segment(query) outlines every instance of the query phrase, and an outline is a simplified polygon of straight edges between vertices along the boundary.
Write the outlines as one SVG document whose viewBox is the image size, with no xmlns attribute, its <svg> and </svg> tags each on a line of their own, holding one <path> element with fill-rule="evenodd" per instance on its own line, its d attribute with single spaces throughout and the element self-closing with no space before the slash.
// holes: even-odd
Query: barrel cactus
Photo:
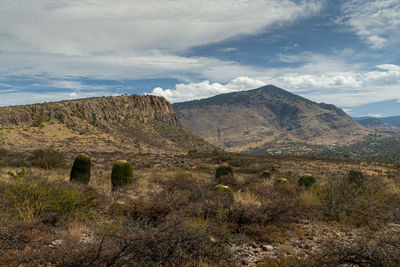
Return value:
<svg viewBox="0 0 400 267">
<path fill-rule="evenodd" d="M 316 183 L 316 179 L 313 176 L 309 175 L 303 175 L 305 176 L 301 176 L 298 181 L 298 185 L 300 186 L 304 186 L 305 188 L 309 188 L 315 184 Z"/>
<path fill-rule="evenodd" d="M 227 184 L 231 183 L 233 180 L 233 172 L 231 166 L 227 163 L 223 163 L 216 169 L 215 176 L 216 180 L 218 183 Z"/>
<path fill-rule="evenodd" d="M 230 206 L 234 201 L 234 197 L 232 189 L 228 186 L 220 184 L 219 184 L 215 186 L 214 190 L 219 196 L 223 196 L 226 200 L 227 207 L 228 206 Z"/>
<path fill-rule="evenodd" d="M 271 177 L 270 171 L 266 170 L 264 170 L 261 175 L 261 177 L 264 177 L 262 178 L 267 179 Z"/>
<path fill-rule="evenodd" d="M 282 185 L 289 184 L 289 183 L 288 179 L 284 178 L 277 178 L 279 179 L 275 180 L 274 185 Z"/>
<path fill-rule="evenodd" d="M 70 179 L 71 182 L 76 182 L 84 184 L 88 184 L 90 179 L 91 171 L 91 160 L 89 155 L 85 153 L 80 153 L 75 159 L 71 170 Z"/>
<path fill-rule="evenodd" d="M 113 188 L 114 188 L 126 185 L 132 183 L 132 180 L 133 172 L 131 164 L 125 160 L 118 160 L 114 165 L 112 169 L 111 179 Z"/>
</svg>

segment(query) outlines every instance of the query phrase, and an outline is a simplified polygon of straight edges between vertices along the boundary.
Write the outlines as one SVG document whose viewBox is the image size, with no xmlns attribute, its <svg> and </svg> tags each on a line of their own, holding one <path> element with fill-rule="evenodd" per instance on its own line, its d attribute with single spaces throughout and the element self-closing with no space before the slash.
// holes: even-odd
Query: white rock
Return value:
<svg viewBox="0 0 400 267">
<path fill-rule="evenodd" d="M 274 250 L 273 246 L 269 245 L 263 245 L 262 248 L 264 251 L 272 252 Z"/>
</svg>

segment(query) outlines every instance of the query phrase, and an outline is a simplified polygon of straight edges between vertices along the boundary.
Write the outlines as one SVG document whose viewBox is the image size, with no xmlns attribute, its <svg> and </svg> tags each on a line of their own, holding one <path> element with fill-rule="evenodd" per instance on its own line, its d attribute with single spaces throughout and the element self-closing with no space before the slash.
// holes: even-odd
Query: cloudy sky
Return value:
<svg viewBox="0 0 400 267">
<path fill-rule="evenodd" d="M 257 88 L 265 84 L 272 84 L 315 101 L 337 104 L 353 116 L 371 115 L 376 116 L 400 115 L 400 1 L 393 0 L 201 0 L 0 0 L 0 106 L 32 103 L 93 96 L 149 93 L 163 96 L 172 102 L 176 102 L 207 97 L 221 93 Z"/>
</svg>

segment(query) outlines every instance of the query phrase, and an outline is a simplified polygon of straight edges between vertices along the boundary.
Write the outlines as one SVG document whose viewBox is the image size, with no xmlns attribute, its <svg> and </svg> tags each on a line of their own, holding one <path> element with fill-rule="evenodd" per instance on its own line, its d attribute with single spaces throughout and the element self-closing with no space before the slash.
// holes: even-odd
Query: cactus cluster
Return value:
<svg viewBox="0 0 400 267">
<path fill-rule="evenodd" d="M 85 153 L 80 153 L 75 159 L 71 170 L 70 179 L 71 182 L 75 182 L 83 184 L 88 184 L 90 179 L 91 171 L 91 159 L 89 155 Z M 132 167 L 130 163 L 124 160 L 118 160 L 114 165 L 112 169 L 111 180 L 113 188 L 114 189 L 118 187 L 132 183 L 133 172 Z"/>
</svg>

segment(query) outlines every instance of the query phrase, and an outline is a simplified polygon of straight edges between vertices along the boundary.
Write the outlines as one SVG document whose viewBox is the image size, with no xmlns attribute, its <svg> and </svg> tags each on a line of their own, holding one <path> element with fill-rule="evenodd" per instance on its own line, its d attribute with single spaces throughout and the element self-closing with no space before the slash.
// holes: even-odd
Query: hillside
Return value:
<svg viewBox="0 0 400 267">
<path fill-rule="evenodd" d="M 130 96 L 123 96 L 92 98 L 21 106 L 12 106 L 0 108 L 0 148 L 16 152 L 32 150 L 50 146 L 64 152 L 104 152 L 108 153 L 117 152 L 144 153 L 185 153 L 191 149 L 200 149 L 210 147 L 204 141 L 183 129 L 170 103 L 163 98 L 154 96 L 142 96 L 132 95 Z"/>
<path fill-rule="evenodd" d="M 184 127 L 207 140 L 213 144 L 231 151 L 245 151 L 249 149 L 262 146 L 268 142 L 302 142 L 313 144 L 327 145 L 332 143 L 341 144 L 347 144 L 361 140 L 369 131 L 353 120 L 342 110 L 332 105 L 322 103 L 318 104 L 274 86 L 269 85 L 257 89 L 218 95 L 210 98 L 174 104 L 173 107 Z"/>
<path fill-rule="evenodd" d="M 379 118 L 366 116 L 364 117 L 353 117 L 353 119 L 357 121 L 362 125 L 365 127 L 372 129 L 387 131 L 399 131 L 400 127 L 400 116 L 386 117 L 381 117 Z"/>
<path fill-rule="evenodd" d="M 390 117 L 387 117 L 381 118 L 381 120 L 395 127 L 396 127 L 400 128 L 400 116 L 394 116 Z"/>
<path fill-rule="evenodd" d="M 363 119 L 357 120 L 360 124 L 367 128 L 380 130 L 393 131 L 398 130 L 398 128 L 386 122 L 379 118 L 367 118 Z"/>
</svg>

